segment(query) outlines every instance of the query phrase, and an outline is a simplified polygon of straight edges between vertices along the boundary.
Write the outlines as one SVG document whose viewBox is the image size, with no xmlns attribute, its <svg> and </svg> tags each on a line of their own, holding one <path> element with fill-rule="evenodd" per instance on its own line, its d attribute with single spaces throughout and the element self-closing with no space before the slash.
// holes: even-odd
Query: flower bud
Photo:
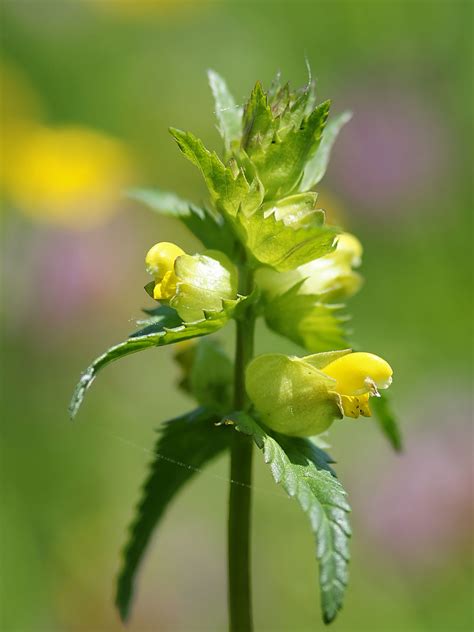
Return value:
<svg viewBox="0 0 474 632">
<path fill-rule="evenodd" d="M 361 265 L 362 245 L 356 237 L 348 233 L 342 233 L 338 238 L 336 248 L 332 253 L 309 262 L 291 271 L 280 273 L 268 268 L 260 270 L 258 274 L 258 282 L 263 291 L 270 297 L 283 293 L 299 282 L 304 281 L 299 291 L 300 294 L 311 294 L 318 295 L 326 301 L 336 302 L 348 298 L 357 292 L 362 284 L 362 277 L 352 269 Z"/>
<path fill-rule="evenodd" d="M 302 358 L 280 354 L 268 354 L 257 357 L 248 365 L 246 373 L 246 386 L 247 392 L 265 424 L 270 428 L 281 433 L 294 436 L 308 436 L 320 434 L 328 428 L 334 420 L 344 415 L 355 418 L 361 416 L 370 416 L 369 397 L 378 395 L 378 389 L 388 388 L 392 379 L 392 369 L 385 360 L 369 353 L 353 353 L 349 350 L 309 355 Z"/>
<path fill-rule="evenodd" d="M 153 295 L 156 300 L 167 303 L 176 310 L 184 322 L 191 322 L 204 318 L 204 311 L 221 311 L 223 299 L 235 299 L 237 294 L 237 271 L 226 255 L 218 251 L 206 251 L 202 254 L 190 255 L 174 244 L 166 242 L 160 242 L 151 248 L 146 257 L 146 263 L 147 271 L 154 276 L 155 284 Z"/>
</svg>

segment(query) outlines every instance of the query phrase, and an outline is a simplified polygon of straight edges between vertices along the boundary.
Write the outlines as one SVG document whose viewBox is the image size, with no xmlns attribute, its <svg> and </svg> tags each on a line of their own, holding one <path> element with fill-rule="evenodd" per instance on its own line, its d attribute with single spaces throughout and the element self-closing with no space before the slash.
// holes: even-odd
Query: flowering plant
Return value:
<svg viewBox="0 0 474 632">
<path fill-rule="evenodd" d="M 146 269 L 153 279 L 145 288 L 156 303 L 135 333 L 97 358 L 82 375 L 71 402 L 71 416 L 75 416 L 86 391 L 99 371 L 111 361 L 148 348 L 194 340 L 176 356 L 184 370 L 181 384 L 197 401 L 196 409 L 162 425 L 156 452 L 129 535 L 118 580 L 116 602 L 123 619 L 129 615 L 135 575 L 151 535 L 173 497 L 192 476 L 222 451 L 230 451 L 229 542 L 229 613 L 231 630 L 251 630 L 250 537 L 251 464 L 254 443 L 261 452 L 276 482 L 297 500 L 309 518 L 316 542 L 324 622 L 332 621 L 342 605 L 348 574 L 350 532 L 346 494 L 316 436 L 327 430 L 336 419 L 369 417 L 374 404 L 380 425 L 397 450 L 401 439 L 386 400 L 378 392 L 391 384 L 393 370 L 385 360 L 371 353 L 353 352 L 348 346 L 342 302 L 361 287 L 361 276 L 353 269 L 361 263 L 362 247 L 358 239 L 325 222 L 325 212 L 317 207 L 317 194 L 312 190 L 324 176 L 333 142 L 350 115 L 346 113 L 328 122 L 329 101 L 317 106 L 313 81 L 295 92 L 277 78 L 267 92 L 257 82 L 244 109 L 236 104 L 222 78 L 212 71 L 209 78 L 224 146 L 224 158 L 209 150 L 193 134 L 174 129 L 169 130 L 185 156 L 200 169 L 210 193 L 210 205 L 202 208 L 173 194 L 155 190 L 136 190 L 130 194 L 155 211 L 179 218 L 203 244 L 204 251 L 192 255 L 166 240 L 153 245 L 146 256 Z M 261 316 L 270 328 L 303 347 L 309 355 L 299 357 L 273 353 L 254 357 L 254 326 Z M 236 323 L 235 357 L 231 360 L 217 343 L 203 338 L 219 330 L 232 320 Z"/>
</svg>

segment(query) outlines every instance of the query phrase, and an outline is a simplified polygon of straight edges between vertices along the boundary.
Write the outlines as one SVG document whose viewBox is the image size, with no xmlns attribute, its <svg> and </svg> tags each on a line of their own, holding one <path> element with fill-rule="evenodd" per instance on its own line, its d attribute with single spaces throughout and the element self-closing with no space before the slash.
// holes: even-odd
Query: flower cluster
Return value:
<svg viewBox="0 0 474 632">
<path fill-rule="evenodd" d="M 336 418 L 370 416 L 369 398 L 390 384 L 391 370 L 386 362 L 374 355 L 336 350 L 347 348 L 346 317 L 341 315 L 342 303 L 362 287 L 362 276 L 355 270 L 361 265 L 362 245 L 356 237 L 326 223 L 324 211 L 317 207 L 317 194 L 311 190 L 324 175 L 331 145 L 339 129 L 349 117 L 345 114 L 327 125 L 329 102 L 316 106 L 312 84 L 294 93 L 276 82 L 266 94 L 258 82 L 243 111 L 232 102 L 221 79 L 211 73 L 210 80 L 215 95 L 227 94 L 227 107 L 217 111 L 226 151 L 224 162 L 192 135 L 175 129 L 171 132 L 185 156 L 199 168 L 207 184 L 213 205 L 211 212 L 183 203 L 177 208 L 176 199 L 167 194 L 147 194 L 145 200 L 166 213 L 174 213 L 207 227 L 198 236 L 214 248 L 192 256 L 173 244 L 162 242 L 152 247 L 146 258 L 147 271 L 154 277 L 153 298 L 172 307 L 185 322 L 201 319 L 208 312 L 223 310 L 223 301 L 237 300 L 237 266 L 242 264 L 252 271 L 259 298 L 253 309 L 263 315 L 269 327 L 314 354 L 299 358 L 271 354 L 257 357 L 247 368 L 247 391 L 257 412 L 268 427 L 290 435 L 317 434 L 325 430 Z M 231 234 L 234 244 L 230 249 L 245 256 L 231 258 L 215 248 L 220 246 L 219 232 Z M 332 352 L 341 358 L 329 363 Z"/>
</svg>

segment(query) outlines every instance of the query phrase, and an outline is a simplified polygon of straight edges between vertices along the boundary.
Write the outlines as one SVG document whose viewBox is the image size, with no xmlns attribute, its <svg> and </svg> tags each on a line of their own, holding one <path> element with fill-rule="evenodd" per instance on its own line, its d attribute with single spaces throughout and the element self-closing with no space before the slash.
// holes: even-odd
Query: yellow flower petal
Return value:
<svg viewBox="0 0 474 632">
<path fill-rule="evenodd" d="M 341 395 L 341 399 L 344 415 L 353 418 L 357 418 L 361 415 L 367 417 L 371 417 L 371 412 L 369 406 L 369 401 L 370 393 L 365 394 L 360 396 L 351 396 Z"/>
<path fill-rule="evenodd" d="M 391 384 L 393 371 L 389 364 L 381 358 L 371 353 L 359 352 L 344 355 L 323 368 L 325 374 L 335 379 L 337 383 L 334 390 L 341 395 L 349 396 L 360 395 L 367 393 L 377 395 L 377 389 L 385 389 Z"/>
<path fill-rule="evenodd" d="M 153 276 L 157 282 L 163 281 L 167 273 L 173 270 L 175 261 L 177 257 L 186 254 L 179 246 L 170 242 L 159 242 L 152 247 L 148 252 L 145 260 L 147 272 Z"/>
</svg>

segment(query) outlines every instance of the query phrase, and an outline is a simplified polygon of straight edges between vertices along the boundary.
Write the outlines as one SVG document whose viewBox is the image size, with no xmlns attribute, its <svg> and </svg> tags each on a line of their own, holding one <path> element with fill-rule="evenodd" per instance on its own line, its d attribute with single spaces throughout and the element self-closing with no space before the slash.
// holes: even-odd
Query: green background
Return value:
<svg viewBox="0 0 474 632">
<path fill-rule="evenodd" d="M 390 360 L 395 372 L 392 398 L 403 428 L 406 450 L 402 457 L 393 453 L 371 420 L 335 424 L 329 438 L 341 478 L 352 499 L 354 531 L 352 573 L 345 608 L 331 628 L 335 631 L 448 631 L 472 629 L 472 552 L 472 474 L 469 374 L 471 360 L 472 166 L 472 5 L 468 2 L 271 2 L 94 2 L 2 1 L 1 57 L 22 71 L 42 101 L 48 124 L 82 124 L 122 139 L 134 155 L 137 184 L 161 186 L 200 202 L 206 194 L 198 173 L 182 157 L 166 131 L 170 125 L 194 131 L 208 145 L 220 149 L 205 72 L 210 66 L 225 76 L 237 100 L 242 103 L 257 78 L 268 85 L 277 69 L 296 86 L 306 81 L 305 55 L 311 63 L 321 99 L 332 97 L 334 110 L 353 109 L 354 119 L 342 135 L 320 195 L 336 201 L 346 227 L 364 243 L 364 289 L 351 302 L 355 343 Z M 105 224 L 89 231 L 70 231 L 27 219 L 15 205 L 3 200 L 3 348 L 1 576 L 1 630 L 14 632 L 110 631 L 123 629 L 113 608 L 113 579 L 159 423 L 193 405 L 174 388 L 178 375 L 171 348 L 157 349 L 133 356 L 107 369 L 98 379 L 74 425 L 67 420 L 68 399 L 78 375 L 94 356 L 127 334 L 148 299 L 144 293 L 144 252 L 158 240 L 176 241 L 189 250 L 197 245 L 182 227 L 130 203 Z M 129 631 L 226 629 L 226 532 L 227 459 L 221 459 L 191 484 L 169 511 L 144 563 Z M 322 629 L 312 537 L 304 518 L 260 464 L 256 468 L 254 497 L 253 566 L 256 628 L 265 632 Z M 258 336 L 258 351 L 295 349 L 262 328 Z M 224 334 L 230 346 L 233 334 L 231 326 Z"/>
</svg>

